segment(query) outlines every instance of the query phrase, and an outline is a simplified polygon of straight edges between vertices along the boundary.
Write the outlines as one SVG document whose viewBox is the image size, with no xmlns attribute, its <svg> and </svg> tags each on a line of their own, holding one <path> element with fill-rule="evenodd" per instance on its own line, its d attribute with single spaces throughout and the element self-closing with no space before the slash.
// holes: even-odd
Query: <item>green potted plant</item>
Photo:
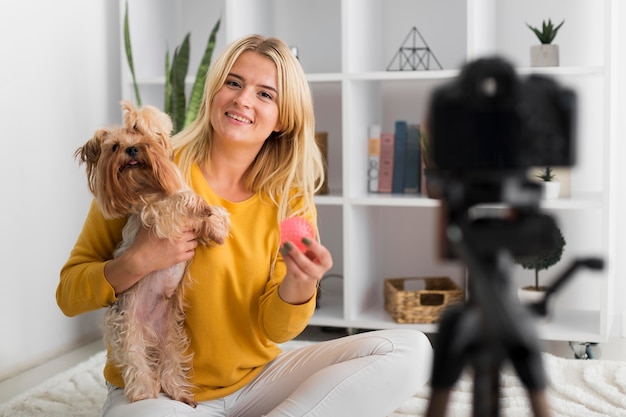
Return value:
<svg viewBox="0 0 626 417">
<path fill-rule="evenodd" d="M 550 166 L 544 166 L 535 176 L 540 182 L 543 189 L 542 191 L 544 199 L 555 199 L 559 197 L 560 189 L 560 183 L 557 178 L 552 167 Z"/>
<path fill-rule="evenodd" d="M 170 61 L 169 48 L 166 52 L 165 61 L 165 85 L 164 110 L 172 119 L 174 128 L 172 134 L 177 133 L 196 119 L 200 106 L 206 78 L 216 40 L 216 36 L 220 26 L 220 19 L 218 19 L 210 34 L 204 53 L 198 68 L 189 99 L 186 98 L 185 80 L 187 76 L 190 52 L 190 33 L 186 34 L 182 43 L 175 50 Z M 124 25 L 124 38 L 125 50 L 138 106 L 142 105 L 141 98 L 135 74 L 130 35 L 128 16 L 128 2 L 126 2 Z"/>
<path fill-rule="evenodd" d="M 531 66 L 535 67 L 546 66 L 559 66 L 559 49 L 558 45 L 552 44 L 559 30 L 565 22 L 564 20 L 559 24 L 555 26 L 549 18 L 547 22 L 544 20 L 540 29 L 526 23 L 527 27 L 535 34 L 540 43 L 539 45 L 532 45 L 530 51 L 530 56 Z"/>
<path fill-rule="evenodd" d="M 530 256 L 518 256 L 513 261 L 524 269 L 530 270 L 534 270 L 534 285 L 526 286 L 519 289 L 518 293 L 522 301 L 536 301 L 544 296 L 547 287 L 540 285 L 539 272 L 548 269 L 560 261 L 566 245 L 566 242 L 560 229 L 554 220 L 550 217 L 553 223 L 555 229 L 558 234 L 558 238 L 555 246 L 547 250 L 542 251 Z"/>
</svg>

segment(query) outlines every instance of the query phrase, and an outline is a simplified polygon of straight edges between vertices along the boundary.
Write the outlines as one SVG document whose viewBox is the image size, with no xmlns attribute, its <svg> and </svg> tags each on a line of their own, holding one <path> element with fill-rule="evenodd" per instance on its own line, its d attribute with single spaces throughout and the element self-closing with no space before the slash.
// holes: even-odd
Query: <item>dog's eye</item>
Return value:
<svg viewBox="0 0 626 417">
<path fill-rule="evenodd" d="M 117 152 L 119 150 L 120 146 L 120 145 L 116 143 L 116 144 L 113 145 L 112 150 L 113 152 Z"/>
</svg>

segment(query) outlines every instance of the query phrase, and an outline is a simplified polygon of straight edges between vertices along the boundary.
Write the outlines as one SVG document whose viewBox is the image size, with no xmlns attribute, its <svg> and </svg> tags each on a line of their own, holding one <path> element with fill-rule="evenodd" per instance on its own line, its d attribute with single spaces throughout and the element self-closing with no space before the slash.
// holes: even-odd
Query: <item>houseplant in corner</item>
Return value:
<svg viewBox="0 0 626 417">
<path fill-rule="evenodd" d="M 565 248 L 566 242 L 560 229 L 553 218 L 548 216 L 553 226 L 555 234 L 555 243 L 553 247 L 549 249 L 541 251 L 529 256 L 518 256 L 513 261 L 524 269 L 534 270 L 534 285 L 525 286 L 518 289 L 518 293 L 519 297 L 522 302 L 532 302 L 542 300 L 548 287 L 540 285 L 539 276 L 540 270 L 546 270 L 560 261 Z"/>
<path fill-rule="evenodd" d="M 532 26 L 527 23 L 528 28 L 532 30 L 540 42 L 540 45 L 532 45 L 530 51 L 530 62 L 532 67 L 553 66 L 559 66 L 559 49 L 558 45 L 552 43 L 557 34 L 558 30 L 561 28 L 565 21 L 564 20 L 556 26 L 548 18 L 548 21 L 543 20 L 541 29 Z"/>
<path fill-rule="evenodd" d="M 175 50 L 170 61 L 169 49 L 166 51 L 165 62 L 165 87 L 164 110 L 172 119 L 174 129 L 172 134 L 177 133 L 196 119 L 201 103 L 207 73 L 216 41 L 216 36 L 220 26 L 220 19 L 218 19 L 211 32 L 198 68 L 188 102 L 185 93 L 186 88 L 185 84 L 190 56 L 190 33 L 186 34 L 182 43 Z M 142 105 L 140 94 L 135 74 L 130 35 L 128 13 L 128 2 L 126 2 L 124 25 L 124 42 L 126 55 L 132 79 L 135 94 L 138 106 Z"/>
<path fill-rule="evenodd" d="M 560 183 L 556 177 L 552 167 L 548 166 L 543 167 L 539 173 L 534 176 L 539 179 L 542 187 L 542 194 L 544 199 L 556 199 L 559 197 L 560 189 Z"/>
</svg>

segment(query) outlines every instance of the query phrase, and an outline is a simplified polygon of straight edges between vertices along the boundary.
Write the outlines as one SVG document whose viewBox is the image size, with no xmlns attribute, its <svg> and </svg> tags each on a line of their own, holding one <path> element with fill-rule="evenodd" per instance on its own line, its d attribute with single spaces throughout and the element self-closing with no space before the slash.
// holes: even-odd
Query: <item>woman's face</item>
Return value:
<svg viewBox="0 0 626 417">
<path fill-rule="evenodd" d="M 221 139 L 241 145 L 255 145 L 259 150 L 263 143 L 270 135 L 272 131 L 279 131 L 277 96 L 277 72 L 275 64 L 269 59 L 253 51 L 246 51 L 237 59 L 226 78 L 225 82 L 213 98 L 210 113 L 210 120 L 215 132 L 217 142 Z"/>
</svg>

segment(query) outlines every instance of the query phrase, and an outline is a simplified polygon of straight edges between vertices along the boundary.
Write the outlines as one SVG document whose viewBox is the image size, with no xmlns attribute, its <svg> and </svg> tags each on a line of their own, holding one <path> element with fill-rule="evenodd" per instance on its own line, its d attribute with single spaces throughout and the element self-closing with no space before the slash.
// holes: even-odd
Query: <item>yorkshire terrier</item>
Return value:
<svg viewBox="0 0 626 417">
<path fill-rule="evenodd" d="M 122 233 L 123 240 L 113 254 L 117 258 L 132 245 L 139 230 L 147 227 L 154 236 L 174 240 L 187 230 L 194 230 L 199 244 L 224 244 L 230 228 L 229 214 L 224 208 L 209 205 L 187 185 L 172 159 L 172 152 L 169 142 L 172 125 L 170 117 L 151 105 L 138 109 L 128 102 L 122 102 L 124 125 L 96 131 L 93 137 L 75 152 L 75 157 L 86 166 L 88 186 L 106 219 L 128 217 Z M 110 359 L 121 370 L 125 385 L 125 394 L 131 402 L 156 397 L 162 391 L 173 399 L 196 406 L 189 377 L 192 354 L 187 353 L 189 340 L 183 325 L 185 318 L 183 292 L 188 263 L 184 262 L 166 269 L 154 272 L 140 279 L 134 286 L 120 294 L 118 300 L 106 310 L 103 327 L 103 337 L 110 349 Z"/>
</svg>

